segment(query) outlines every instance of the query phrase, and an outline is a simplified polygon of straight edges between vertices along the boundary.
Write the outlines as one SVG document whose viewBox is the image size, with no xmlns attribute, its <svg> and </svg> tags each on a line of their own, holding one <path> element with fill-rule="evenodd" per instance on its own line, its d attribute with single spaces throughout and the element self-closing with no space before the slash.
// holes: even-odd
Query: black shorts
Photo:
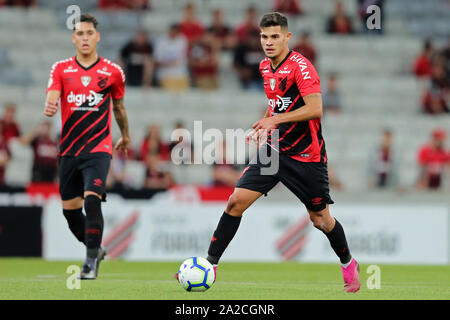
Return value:
<svg viewBox="0 0 450 320">
<path fill-rule="evenodd" d="M 269 155 L 274 156 L 279 155 L 279 161 L 278 169 L 275 174 L 261 174 L 261 169 L 269 167 L 271 163 L 263 164 L 258 156 L 246 167 L 236 185 L 237 188 L 243 188 L 259 192 L 265 195 L 280 181 L 303 202 L 308 209 L 315 212 L 325 209 L 326 205 L 334 203 L 329 194 L 329 185 L 327 164 L 319 162 L 302 162 L 295 160 L 284 154 L 280 154 L 268 147 Z M 265 151 L 266 147 L 261 148 Z"/>
<path fill-rule="evenodd" d="M 92 153 L 94 154 L 82 155 L 75 157 L 59 157 L 59 169 L 60 185 L 59 189 L 62 201 L 79 197 L 83 197 L 85 191 L 92 191 L 102 196 L 104 202 L 106 200 L 105 187 L 111 160 L 111 156 L 107 153 Z"/>
</svg>

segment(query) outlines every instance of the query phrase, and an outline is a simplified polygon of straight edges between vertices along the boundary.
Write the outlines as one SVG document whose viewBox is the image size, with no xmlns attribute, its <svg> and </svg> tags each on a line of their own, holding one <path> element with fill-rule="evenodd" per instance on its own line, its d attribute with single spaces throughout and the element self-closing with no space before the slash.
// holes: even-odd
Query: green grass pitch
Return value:
<svg viewBox="0 0 450 320">
<path fill-rule="evenodd" d="M 351 299 L 450 299 L 450 266 L 379 265 L 381 270 L 381 289 L 368 289 L 366 283 L 369 276 L 367 269 L 368 265 L 361 265 L 361 291 L 355 294 L 345 293 L 339 264 L 312 264 L 288 262 L 278 263 L 235 263 L 223 261 L 219 267 L 217 280 L 210 290 L 203 292 L 186 292 L 173 277 L 181 262 L 141 262 L 105 261 L 101 264 L 99 278 L 94 281 L 81 281 L 81 289 L 69 290 L 66 285 L 67 279 L 70 275 L 65 273 L 70 264 L 79 265 L 79 262 L 57 261 L 47 261 L 40 259 L 23 259 L 1 258 L 0 263 L 0 300 L 11 299 L 118 299 L 197 300 L 227 300 L 231 299 L 254 300 Z"/>
</svg>

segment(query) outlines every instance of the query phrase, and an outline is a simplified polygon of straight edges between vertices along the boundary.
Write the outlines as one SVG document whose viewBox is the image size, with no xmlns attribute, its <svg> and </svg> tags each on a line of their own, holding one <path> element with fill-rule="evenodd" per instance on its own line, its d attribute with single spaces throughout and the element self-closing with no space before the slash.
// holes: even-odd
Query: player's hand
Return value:
<svg viewBox="0 0 450 320">
<path fill-rule="evenodd" d="M 265 117 L 267 118 L 263 118 L 254 123 L 252 126 L 255 131 L 262 130 L 260 129 L 265 130 L 268 132 L 269 132 L 276 128 L 277 125 L 274 119 L 274 117 Z"/>
<path fill-rule="evenodd" d="M 57 113 L 58 109 L 58 102 L 47 101 L 45 105 L 44 114 L 48 117 L 52 117 Z"/>
<path fill-rule="evenodd" d="M 128 150 L 130 143 L 131 142 L 129 137 L 121 137 L 117 142 L 114 149 L 122 151 L 122 152 L 126 157 L 128 154 Z"/>
<path fill-rule="evenodd" d="M 267 131 L 262 129 L 258 129 L 260 130 L 252 130 L 246 137 L 246 143 L 250 145 L 250 144 L 254 143 L 259 146 L 260 146 L 266 141 L 267 137 Z"/>
</svg>

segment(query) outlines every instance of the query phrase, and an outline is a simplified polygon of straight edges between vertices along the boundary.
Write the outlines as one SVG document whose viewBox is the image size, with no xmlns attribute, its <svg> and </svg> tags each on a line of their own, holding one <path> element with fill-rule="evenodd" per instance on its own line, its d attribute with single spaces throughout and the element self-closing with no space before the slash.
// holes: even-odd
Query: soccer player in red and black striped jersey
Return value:
<svg viewBox="0 0 450 320">
<path fill-rule="evenodd" d="M 107 253 L 101 247 L 103 228 L 103 218 L 100 201 L 105 200 L 105 184 L 112 155 L 111 120 L 111 105 L 122 136 L 114 147 L 126 153 L 130 142 L 127 116 L 123 103 L 125 88 L 125 77 L 121 68 L 116 64 L 98 55 L 96 47 L 101 35 L 97 30 L 97 20 L 89 14 L 83 14 L 75 25 L 72 36 L 72 40 L 76 48 L 76 56 L 55 63 L 51 70 L 44 114 L 50 118 L 57 113 L 60 100 L 62 125 L 59 150 L 60 182 L 60 191 L 64 215 L 72 232 L 78 240 L 86 245 L 86 257 L 80 277 L 82 279 L 96 279 L 99 263 Z M 83 205 L 87 215 L 82 213 Z"/>
<path fill-rule="evenodd" d="M 322 102 L 319 77 L 313 65 L 299 53 L 289 50 L 288 43 L 291 37 L 288 27 L 287 17 L 277 12 L 264 15 L 260 23 L 261 33 L 261 45 L 267 57 L 260 64 L 260 71 L 264 81 L 264 90 L 269 101 L 266 116 L 253 125 L 254 132 L 248 137 L 258 140 L 263 132 L 268 133 L 265 148 L 278 157 L 278 170 L 273 174 L 266 174 L 261 171 L 265 164 L 259 160 L 245 168 L 240 178 L 215 231 L 208 252 L 208 259 L 215 267 L 238 228 L 244 211 L 263 194 L 267 194 L 280 181 L 303 202 L 315 227 L 323 232 L 329 240 L 332 248 L 339 258 L 344 278 L 344 289 L 348 292 L 357 292 L 360 287 L 358 263 L 351 256 L 342 225 L 330 215 L 328 205 L 333 203 L 329 195 L 329 188 L 326 150 L 321 128 Z M 278 136 L 273 135 L 277 132 Z"/>
</svg>

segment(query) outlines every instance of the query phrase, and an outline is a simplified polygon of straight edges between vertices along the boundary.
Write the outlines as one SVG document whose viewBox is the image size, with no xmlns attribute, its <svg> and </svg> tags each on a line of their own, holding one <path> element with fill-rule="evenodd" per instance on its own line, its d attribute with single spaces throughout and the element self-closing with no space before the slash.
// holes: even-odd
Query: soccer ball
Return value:
<svg viewBox="0 0 450 320">
<path fill-rule="evenodd" d="M 178 272 L 178 278 L 179 282 L 184 289 L 190 292 L 201 292 L 205 291 L 211 287 L 215 279 L 213 267 L 205 258 L 199 257 L 192 257 L 185 260 L 181 265 Z"/>
</svg>

